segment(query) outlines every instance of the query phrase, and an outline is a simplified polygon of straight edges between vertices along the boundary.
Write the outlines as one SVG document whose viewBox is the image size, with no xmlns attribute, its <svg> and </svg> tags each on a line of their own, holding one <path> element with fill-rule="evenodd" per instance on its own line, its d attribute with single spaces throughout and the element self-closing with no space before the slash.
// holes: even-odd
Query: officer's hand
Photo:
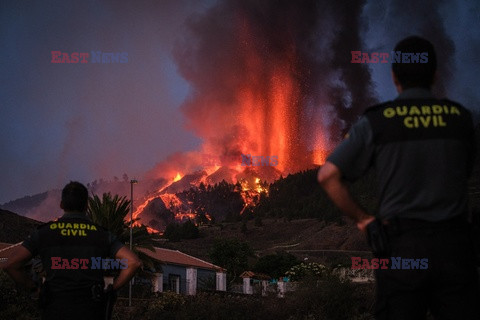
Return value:
<svg viewBox="0 0 480 320">
<path fill-rule="evenodd" d="M 375 218 L 374 216 L 368 216 L 362 219 L 357 222 L 357 228 L 361 231 L 365 233 L 367 229 L 367 225 L 376 219 Z"/>
<path fill-rule="evenodd" d="M 32 300 L 38 300 L 40 297 L 40 288 L 41 287 L 38 286 L 34 287 L 30 289 L 30 293 L 29 295 Z"/>
</svg>

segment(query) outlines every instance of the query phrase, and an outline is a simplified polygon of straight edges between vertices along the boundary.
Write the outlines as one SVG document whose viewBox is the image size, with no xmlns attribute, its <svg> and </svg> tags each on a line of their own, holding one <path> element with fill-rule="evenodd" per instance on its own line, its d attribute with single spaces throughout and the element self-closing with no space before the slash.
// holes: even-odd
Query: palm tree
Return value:
<svg viewBox="0 0 480 320">
<path fill-rule="evenodd" d="M 89 198 L 87 214 L 93 222 L 105 228 L 118 237 L 119 241 L 125 244 L 129 244 L 130 238 L 130 233 L 129 226 L 130 222 L 127 216 L 129 214 L 131 201 L 127 200 L 125 196 L 121 197 L 117 195 L 113 196 L 109 193 L 104 193 L 101 199 L 96 194 Z M 132 245 L 132 249 L 143 263 L 144 267 L 151 269 L 156 268 L 158 271 L 160 261 L 147 255 L 144 251 L 138 250 L 141 248 L 154 252 L 154 246 L 160 237 L 158 234 L 148 232 L 146 226 L 142 225 L 132 227 L 133 240 Z M 138 221 L 138 218 L 133 220 L 133 222 Z"/>
</svg>

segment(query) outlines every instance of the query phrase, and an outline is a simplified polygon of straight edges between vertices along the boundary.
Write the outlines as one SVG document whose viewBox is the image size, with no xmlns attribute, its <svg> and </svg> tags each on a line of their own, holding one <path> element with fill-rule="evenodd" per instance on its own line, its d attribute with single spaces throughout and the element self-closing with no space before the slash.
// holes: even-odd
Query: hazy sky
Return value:
<svg viewBox="0 0 480 320">
<path fill-rule="evenodd" d="M 184 40 L 186 18 L 201 14 L 215 5 L 215 1 L 160 0 L 134 1 L 82 1 L 48 0 L 35 2 L 0 0 L 0 133 L 0 204 L 21 197 L 61 187 L 70 180 L 78 180 L 85 183 L 101 178 L 108 179 L 127 173 L 130 177 L 139 177 L 173 152 L 195 150 L 202 141 L 184 127 L 185 119 L 179 108 L 191 90 L 188 83 L 178 73 L 172 51 L 178 41 Z M 362 12 L 364 47 L 350 50 L 390 52 L 397 41 L 409 34 L 446 33 L 441 43 L 451 43 L 453 48 L 448 77 L 445 81 L 450 98 L 459 101 L 472 109 L 479 109 L 480 95 L 477 88 L 480 56 L 480 6 L 474 0 L 463 2 L 426 1 L 423 7 L 417 4 L 409 6 L 402 1 L 368 1 Z M 88 52 L 95 51 L 128 53 L 128 63 L 51 64 L 51 51 L 74 52 Z M 390 82 L 390 66 L 383 64 L 371 65 L 373 82 L 379 100 L 393 98 L 396 92 Z M 349 52 L 335 53 L 349 55 Z"/>
</svg>

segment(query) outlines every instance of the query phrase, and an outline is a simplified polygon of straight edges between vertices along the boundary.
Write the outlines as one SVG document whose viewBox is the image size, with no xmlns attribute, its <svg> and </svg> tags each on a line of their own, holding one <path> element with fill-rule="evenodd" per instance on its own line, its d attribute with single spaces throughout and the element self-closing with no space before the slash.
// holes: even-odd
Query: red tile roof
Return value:
<svg viewBox="0 0 480 320">
<path fill-rule="evenodd" d="M 195 257 L 188 255 L 177 250 L 172 250 L 163 248 L 159 248 L 155 247 L 155 252 L 150 251 L 146 249 L 139 249 L 148 255 L 161 261 L 167 264 L 172 264 L 184 266 L 189 267 L 193 267 L 217 271 L 225 271 L 225 269 Z"/>
<path fill-rule="evenodd" d="M 251 271 L 245 271 L 239 276 L 242 278 L 250 278 L 260 280 L 270 280 L 271 278 L 270 276 L 260 273 L 255 273 Z"/>
</svg>

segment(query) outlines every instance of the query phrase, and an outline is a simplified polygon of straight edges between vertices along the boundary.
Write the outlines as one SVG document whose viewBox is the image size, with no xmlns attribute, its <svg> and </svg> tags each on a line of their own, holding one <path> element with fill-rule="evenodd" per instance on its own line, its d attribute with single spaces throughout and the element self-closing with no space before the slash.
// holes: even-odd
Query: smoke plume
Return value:
<svg viewBox="0 0 480 320">
<path fill-rule="evenodd" d="M 451 80 L 454 78 L 455 44 L 447 32 L 447 28 L 445 24 L 445 14 L 450 10 L 456 10 L 455 5 L 449 3 L 449 8 L 447 9 L 443 0 L 439 1 L 431 0 L 419 2 L 417 1 L 410 1 L 390 0 L 379 6 L 374 5 L 368 6 L 366 11 L 372 23 L 378 29 L 375 34 L 370 34 L 369 38 L 380 51 L 385 52 L 390 52 L 399 41 L 411 35 L 417 35 L 428 39 L 434 46 L 436 50 L 437 60 L 437 72 L 438 76 L 432 89 L 434 94 L 439 97 L 445 97 L 451 90 Z"/>
<path fill-rule="evenodd" d="M 360 1 L 353 4 L 346 1 L 322 3 L 313 0 L 297 1 L 245 1 L 232 0 L 220 2 L 202 15 L 191 18 L 188 23 L 189 32 L 176 47 L 175 54 L 180 73 L 192 86 L 192 92 L 182 107 L 190 129 L 204 139 L 203 152 L 217 156 L 221 165 L 234 165 L 239 163 L 242 154 L 280 157 L 278 169 L 283 172 L 293 172 L 323 161 L 327 152 L 340 138 L 344 130 L 353 122 L 363 109 L 375 101 L 368 69 L 365 65 L 350 63 L 350 50 L 360 46 L 360 15 L 364 2 Z"/>
</svg>

